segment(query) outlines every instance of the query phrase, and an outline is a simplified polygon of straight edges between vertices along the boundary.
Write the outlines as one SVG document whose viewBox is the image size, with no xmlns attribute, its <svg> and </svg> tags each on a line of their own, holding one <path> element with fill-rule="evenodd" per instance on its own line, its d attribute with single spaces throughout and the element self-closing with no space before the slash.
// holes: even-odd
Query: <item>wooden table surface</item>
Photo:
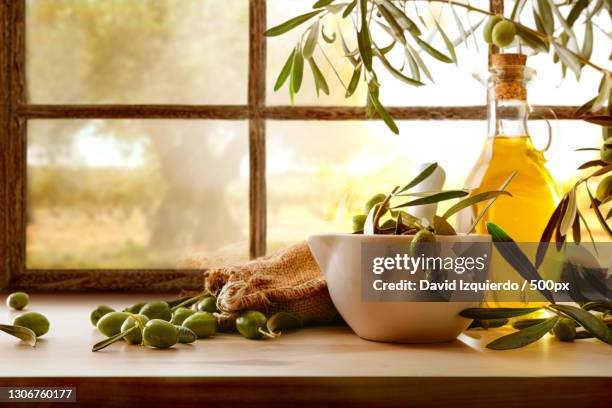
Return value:
<svg viewBox="0 0 612 408">
<path fill-rule="evenodd" d="M 474 376 L 487 379 L 509 377 L 536 379 L 573 378 L 571 384 L 579 384 L 574 380 L 600 378 L 591 385 L 612 384 L 612 348 L 596 340 L 562 343 L 550 337 L 521 349 L 500 352 L 484 349 L 484 344 L 509 330 L 473 331 L 450 343 L 423 345 L 406 345 L 379 343 L 362 340 L 347 327 L 307 328 L 283 335 L 277 339 L 257 341 L 245 339 L 236 334 L 220 334 L 210 339 L 200 340 L 192 345 L 179 345 L 169 350 L 158 350 L 118 343 L 96 354 L 90 351 L 92 344 L 104 338 L 89 322 L 89 312 L 99 304 L 109 304 L 118 310 L 137 301 L 173 298 L 157 294 L 32 294 L 27 310 L 43 312 L 51 322 L 50 332 L 40 339 L 34 350 L 11 336 L 0 333 L 0 376 L 7 380 L 28 379 L 94 377 L 98 378 L 153 377 L 175 378 L 228 379 L 302 378 L 341 377 L 399 377 L 444 382 L 451 377 L 467 383 Z M 0 305 L 0 323 L 10 322 L 18 314 Z M 6 295 L 0 295 L 0 301 L 4 304 Z"/>
</svg>

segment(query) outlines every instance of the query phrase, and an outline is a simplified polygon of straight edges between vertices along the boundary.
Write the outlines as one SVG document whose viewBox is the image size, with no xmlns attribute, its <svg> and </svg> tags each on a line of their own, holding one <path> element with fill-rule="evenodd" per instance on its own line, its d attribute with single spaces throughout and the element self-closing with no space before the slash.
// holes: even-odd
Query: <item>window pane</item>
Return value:
<svg viewBox="0 0 612 408">
<path fill-rule="evenodd" d="M 270 250 L 303 239 L 309 234 L 321 232 L 351 232 L 352 215 L 360 212 L 363 204 L 372 195 L 389 190 L 394 186 L 404 184 L 415 175 L 416 167 L 423 162 L 438 162 L 445 170 L 447 175 L 446 188 L 462 188 L 466 178 L 479 156 L 486 137 L 485 123 L 481 121 L 403 121 L 398 123 L 402 135 L 394 136 L 379 122 L 287 122 L 275 121 L 268 124 L 267 156 L 268 192 L 268 244 Z M 554 142 L 547 167 L 564 191 L 577 176 L 576 167 L 591 157 L 593 152 L 580 153 L 572 151 L 577 147 L 594 146 L 602 140 L 599 127 L 581 122 L 563 122 L 559 123 L 560 133 Z M 541 146 L 546 143 L 545 124 L 533 122 L 531 128 L 536 145 Z M 442 204 L 439 209 L 444 210 L 449 204 Z M 590 226 L 597 225 L 595 220 Z"/>
<path fill-rule="evenodd" d="M 419 88 L 405 84 L 388 73 L 377 58 L 374 59 L 375 68 L 382 85 L 380 99 L 387 106 L 454 106 L 483 105 L 486 100 L 485 88 L 471 77 L 474 72 L 486 72 L 488 55 L 488 49 L 482 38 L 482 23 L 471 38 L 465 43 L 455 46 L 459 65 L 443 63 L 420 51 L 421 56 L 435 82 L 431 82 L 421 73 L 421 79 L 426 85 Z M 562 80 L 560 64 L 554 65 L 550 55 L 541 54 L 529 58 L 528 65 L 537 69 L 539 75 L 530 87 L 529 99 L 532 104 L 581 105 L 596 94 L 601 75 L 589 67 L 584 68 L 579 83 L 570 71 Z M 317 98 L 310 69 L 306 63 L 302 87 L 294 102 L 299 105 L 323 104 L 328 105 L 363 105 L 366 100 L 365 86 L 360 84 L 356 94 L 348 100 L 344 98 L 345 90 L 324 56 L 327 55 L 346 86 L 349 82 L 354 68 L 347 60 L 338 36 L 333 44 L 323 43 L 322 49 L 315 50 L 314 58 L 330 86 L 330 96 L 322 95 Z M 278 93 L 272 90 L 277 77 L 293 48 L 311 23 L 306 23 L 287 33 L 268 40 L 268 100 L 270 104 L 286 104 L 290 102 L 287 83 Z M 432 14 L 451 40 L 458 41 L 461 36 L 448 3 L 417 2 L 407 2 L 407 14 L 420 24 L 416 11 L 433 28 Z M 268 26 L 275 26 L 296 15 L 311 11 L 312 0 L 268 0 Z M 340 26 L 350 50 L 357 49 L 355 29 L 350 19 L 342 19 L 340 14 L 323 17 L 325 32 L 329 38 Z M 608 67 L 609 39 L 597 27 L 594 31 L 594 47 L 592 60 L 604 67 Z M 398 45 L 386 56 L 395 68 L 404 67 L 404 75 L 412 76 L 408 65 L 404 63 L 405 55 L 402 45 Z M 457 13 L 466 28 L 477 25 L 483 17 L 477 13 L 467 14 L 467 10 L 457 7 Z M 391 43 L 389 35 L 376 24 L 371 24 L 374 42 L 381 48 Z M 422 28 L 423 38 L 437 49 L 448 54 L 441 36 Z M 524 23 L 533 27 L 533 18 L 528 5 L 521 18 Z M 609 27 L 610 16 L 602 15 L 595 20 L 599 27 Z M 580 43 L 584 35 L 584 25 L 580 20 L 574 27 Z M 407 35 L 409 42 L 415 50 L 420 48 Z M 506 10 L 511 10 L 512 5 L 508 4 Z"/>
<path fill-rule="evenodd" d="M 27 0 L 27 67 L 29 98 L 34 103 L 65 103 L 102 104 L 106 103 L 179 104 L 240 104 L 246 102 L 248 69 L 248 0 L 182 0 L 179 4 L 171 0 L 145 0 L 135 1 L 113 0 L 86 1 L 80 0 Z"/>
<path fill-rule="evenodd" d="M 159 268 L 180 266 L 184 256 L 195 255 L 208 266 L 248 259 L 248 148 L 246 123 L 219 121 L 111 120 L 35 120 L 28 123 L 28 185 L 27 268 Z"/>
</svg>

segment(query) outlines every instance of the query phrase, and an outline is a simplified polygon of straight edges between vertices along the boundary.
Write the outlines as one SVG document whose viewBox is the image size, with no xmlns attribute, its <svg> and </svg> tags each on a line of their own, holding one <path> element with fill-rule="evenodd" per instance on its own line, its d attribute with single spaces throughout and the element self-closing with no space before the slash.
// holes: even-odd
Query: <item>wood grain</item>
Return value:
<svg viewBox="0 0 612 408">
<path fill-rule="evenodd" d="M 28 119 L 207 119 L 230 120 L 245 120 L 249 118 L 249 107 L 242 105 L 138 105 L 55 105 L 27 104 L 19 107 L 17 114 Z"/>
<path fill-rule="evenodd" d="M 59 269 L 29 269 L 25 273 L 13 274 L 11 284 L 12 288 L 30 291 L 52 291 L 75 292 L 109 290 L 143 292 L 163 292 L 187 290 L 203 290 L 203 270 L 187 269 L 114 269 L 110 270 L 96 269 L 63 270 Z"/>
<path fill-rule="evenodd" d="M 253 108 L 252 113 L 247 105 L 205 105 L 201 106 L 185 105 L 21 105 L 16 112 L 19 116 L 26 119 L 198 119 L 243 120 L 259 118 L 271 120 L 319 121 L 351 120 L 367 120 L 364 107 L 357 106 L 261 106 Z M 397 120 L 486 120 L 486 106 L 423 106 L 421 107 L 388 107 L 388 109 Z M 537 111 L 553 110 L 560 120 L 577 120 L 573 114 L 579 106 L 536 106 L 532 107 Z"/>
<path fill-rule="evenodd" d="M 263 378 L 210 378 L 118 377 L 112 378 L 104 377 L 92 378 L 74 377 L 70 378 L 21 378 L 17 381 L 5 378 L 0 379 L 0 386 L 41 387 L 77 387 L 77 402 L 82 406 L 124 407 L 129 406 L 201 406 L 203 401 L 208 406 L 268 407 L 272 406 L 301 407 L 349 406 L 354 407 L 420 407 L 424 408 L 453 407 L 459 408 L 492 407 L 525 407 L 534 406 L 562 408 L 588 407 L 593 408 L 609 408 L 609 391 L 612 386 L 612 378 L 523 378 L 509 380 L 505 378 L 456 378 L 408 377 L 396 378 L 362 377 L 332 378 L 325 377 Z M 26 408 L 33 404 L 22 404 Z"/>
<path fill-rule="evenodd" d="M 97 304 L 107 304 L 119 310 L 136 302 L 175 298 L 177 294 L 83 294 L 31 293 L 29 309 L 43 312 L 51 322 L 51 328 L 34 350 L 10 336 L 0 335 L 0 386 L 76 385 L 78 401 L 105 406 L 120 406 L 129 402 L 151 402 L 170 401 L 163 406 L 207 406 L 214 402 L 223 402 L 221 406 L 250 403 L 263 404 L 272 401 L 292 406 L 289 401 L 315 408 L 320 403 L 333 403 L 341 407 L 344 400 L 370 406 L 417 406 L 468 407 L 486 403 L 490 407 L 514 406 L 599 407 L 609 401 L 611 355 L 608 345 L 594 339 L 571 343 L 557 341 L 551 336 L 521 349 L 500 352 L 484 349 L 485 344 L 512 329 L 475 330 L 453 342 L 434 344 L 395 344 L 364 341 L 345 326 L 309 328 L 285 333 L 277 339 L 256 341 L 246 339 L 234 333 L 221 333 L 190 345 L 179 345 L 167 350 L 157 350 L 119 343 L 93 354 L 89 347 L 104 337 L 88 323 L 88 314 Z M 9 321 L 16 314 L 3 307 L 0 311 L 0 321 Z M 6 296 L 0 295 L 1 304 Z"/>
<path fill-rule="evenodd" d="M 8 245 L 10 233 L 9 229 L 10 221 L 9 214 L 10 200 L 10 196 L 7 182 L 9 178 L 9 166 L 8 164 L 11 159 L 9 152 L 10 106 L 10 63 L 9 61 L 10 55 L 8 46 L 10 37 L 9 24 L 10 17 L 9 0 L 1 0 L 0 5 L 0 116 L 0 290 L 8 285 L 10 280 L 10 271 L 9 250 Z"/>
<path fill-rule="evenodd" d="M 266 76 L 266 40 L 263 34 L 266 28 L 266 0 L 250 0 L 249 5 L 250 21 L 248 98 L 250 116 L 249 123 L 249 201 L 250 217 L 249 250 L 251 259 L 266 254 L 267 213 L 266 198 L 266 155 L 265 132 L 265 120 L 262 115 L 262 111 L 265 104 Z"/>
</svg>

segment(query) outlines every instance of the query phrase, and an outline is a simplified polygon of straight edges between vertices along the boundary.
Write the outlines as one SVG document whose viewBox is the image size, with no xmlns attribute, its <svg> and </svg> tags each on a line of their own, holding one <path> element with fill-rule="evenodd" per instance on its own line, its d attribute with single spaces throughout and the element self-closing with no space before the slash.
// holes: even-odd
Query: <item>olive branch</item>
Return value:
<svg viewBox="0 0 612 408">
<path fill-rule="evenodd" d="M 461 2 L 449 0 L 420 0 L 422 4 L 440 3 L 450 8 L 460 36 L 452 41 L 441 26 L 436 16 L 428 10 L 429 23 L 418 1 L 396 0 L 318 0 L 312 5 L 313 11 L 295 17 L 266 31 L 265 35 L 269 37 L 279 36 L 308 22 L 309 24 L 300 37 L 277 78 L 274 88 L 278 92 L 288 81 L 288 91 L 292 102 L 301 89 L 306 61 L 313 75 L 317 96 L 321 92 L 329 94 L 329 85 L 315 58 L 317 48 L 332 69 L 343 88 L 347 98 L 353 95 L 362 82 L 367 86 L 366 114 L 370 117 L 377 115 L 394 133 L 400 134 L 395 121 L 379 100 L 380 84 L 378 79 L 379 67 L 373 64 L 375 58 L 394 77 L 411 86 L 423 86 L 425 79 L 434 80 L 421 54 L 424 53 L 438 62 L 447 64 L 458 63 L 455 47 L 472 37 L 477 48 L 478 42 L 474 34 L 485 20 L 489 20 L 484 29 L 484 40 L 501 48 L 515 47 L 519 52 L 548 53 L 552 50 L 553 63 L 560 65 L 564 78 L 569 68 L 579 79 L 584 67 L 588 66 L 602 75 L 597 95 L 580 108 L 576 116 L 581 116 L 588 112 L 596 112 L 607 106 L 606 115 L 587 120 L 604 126 L 605 133 L 610 125 L 610 100 L 612 92 L 612 72 L 594 63 L 591 59 L 594 43 L 593 30 L 598 29 L 609 37 L 609 33 L 595 23 L 594 18 L 600 14 L 612 12 L 611 1 L 566 0 L 559 5 L 552 0 L 517 0 L 509 16 L 498 16 L 486 10 Z M 353 67 L 351 78 L 343 79 L 321 46 L 324 42 L 330 44 L 340 41 L 343 53 L 340 57 L 348 60 Z M 351 49 L 339 24 L 330 33 L 325 30 L 333 26 L 333 19 L 351 21 L 353 28 L 351 34 L 357 41 L 357 48 Z M 394 66 L 386 56 L 395 47 L 403 47 L 404 60 L 401 67 Z M 390 43 L 382 46 L 373 38 L 372 29 L 375 25 L 388 34 Z M 520 20 L 526 11 L 530 2 L 536 27 L 530 27 Z M 430 44 L 438 34 L 446 47 L 443 52 Z M 573 28 L 577 24 L 584 24 L 584 34 L 580 39 Z M 456 9 L 467 10 L 467 21 L 462 21 Z M 482 17 L 472 25 L 470 17 L 473 13 Z"/>
</svg>

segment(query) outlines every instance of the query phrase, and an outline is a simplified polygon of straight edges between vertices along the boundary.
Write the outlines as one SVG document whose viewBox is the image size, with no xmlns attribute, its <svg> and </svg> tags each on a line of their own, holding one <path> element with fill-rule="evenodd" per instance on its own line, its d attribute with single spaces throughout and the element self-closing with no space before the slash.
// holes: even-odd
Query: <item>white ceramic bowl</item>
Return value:
<svg viewBox="0 0 612 408">
<path fill-rule="evenodd" d="M 414 236 L 335 234 L 322 234 L 308 237 L 308 244 L 319 266 L 326 278 L 331 299 L 340 314 L 351 328 L 362 338 L 377 341 L 409 343 L 429 343 L 449 341 L 453 340 L 470 325 L 471 321 L 458 315 L 462 309 L 479 306 L 479 302 L 398 302 L 392 301 L 370 302 L 362 301 L 361 282 L 361 253 L 362 243 L 385 243 L 391 245 L 409 243 Z M 465 242 L 491 242 L 490 235 L 469 234 L 462 234 L 455 236 L 437 236 L 437 241 L 442 243 Z"/>
</svg>

